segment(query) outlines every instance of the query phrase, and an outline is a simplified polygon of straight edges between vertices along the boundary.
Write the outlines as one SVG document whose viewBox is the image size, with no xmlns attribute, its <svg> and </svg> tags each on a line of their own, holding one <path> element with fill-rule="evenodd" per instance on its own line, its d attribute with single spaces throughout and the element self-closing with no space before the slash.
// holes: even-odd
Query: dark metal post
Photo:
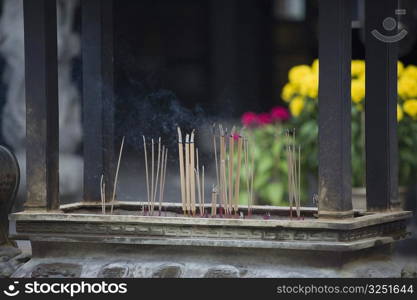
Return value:
<svg viewBox="0 0 417 300">
<path fill-rule="evenodd" d="M 351 193 L 351 65 L 351 0 L 319 0 L 319 59 L 320 63 L 319 82 L 319 211 L 319 217 L 331 217 L 338 218 L 349 217 L 353 216 Z"/>
<path fill-rule="evenodd" d="M 366 55 L 366 98 L 365 105 L 366 137 L 366 172 L 367 206 L 369 210 L 387 210 L 393 205 L 398 206 L 398 149 L 397 126 L 397 73 L 398 43 L 391 40 L 398 32 L 397 27 L 393 28 L 389 27 L 389 23 L 382 23 L 392 17 L 392 26 L 397 19 L 395 14 L 398 7 L 398 0 L 366 0 L 365 5 Z M 389 39 L 381 38 L 378 34 L 384 34 Z"/>
<path fill-rule="evenodd" d="M 58 103 L 57 36 L 57 23 L 56 0 L 24 0 L 24 32 L 25 54 L 26 116 L 26 153 L 27 175 L 27 201 L 25 206 L 29 208 L 44 208 L 51 210 L 59 208 L 59 136 Z"/>
<path fill-rule="evenodd" d="M 83 76 L 83 128 L 84 135 L 83 139 L 84 163 L 84 201 L 100 201 L 100 178 L 103 173 L 106 183 L 106 200 L 110 201 L 113 187 L 115 158 L 114 151 L 114 105 L 113 82 L 113 17 L 112 13 L 113 5 L 113 0 L 82 0 L 82 54 Z"/>
</svg>

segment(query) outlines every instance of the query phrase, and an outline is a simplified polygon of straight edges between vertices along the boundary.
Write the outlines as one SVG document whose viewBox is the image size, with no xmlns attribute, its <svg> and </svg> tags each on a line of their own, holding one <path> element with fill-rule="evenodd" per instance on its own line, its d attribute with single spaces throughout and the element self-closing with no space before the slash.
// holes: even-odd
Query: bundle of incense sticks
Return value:
<svg viewBox="0 0 417 300">
<path fill-rule="evenodd" d="M 288 175 L 288 189 L 289 197 L 290 213 L 290 217 L 292 217 L 292 210 L 294 204 L 296 208 L 296 212 L 298 219 L 300 216 L 300 189 L 301 191 L 300 182 L 300 162 L 301 150 L 300 146 L 296 146 L 295 141 L 295 130 L 293 130 L 291 137 L 289 131 L 286 132 L 286 136 L 289 143 L 286 148 L 287 159 Z"/>
<path fill-rule="evenodd" d="M 180 127 L 177 128 L 178 134 L 178 138 L 179 160 L 181 195 L 182 207 L 184 215 L 196 215 L 196 182 L 197 184 L 197 193 L 201 214 L 204 210 L 202 201 L 204 201 L 204 166 L 201 181 L 200 178 L 200 172 L 198 163 L 198 150 L 196 153 L 195 144 L 195 130 L 185 136 L 185 148 L 182 141 L 182 133 Z M 197 158 L 197 164 L 195 163 Z"/>
<path fill-rule="evenodd" d="M 115 199 L 117 187 L 118 181 L 118 177 L 120 166 L 121 160 L 124 144 L 125 137 L 123 137 L 122 140 L 119 152 L 119 155 L 116 169 L 114 181 L 113 185 L 113 189 L 111 205 L 111 214 L 113 214 L 113 211 Z M 105 194 L 104 195 L 105 197 Z"/>
<path fill-rule="evenodd" d="M 227 129 L 223 129 L 223 127 L 220 123 L 219 128 L 219 159 L 217 159 L 217 151 L 216 134 L 213 129 L 213 146 L 216 168 L 217 186 L 216 191 L 220 196 L 220 206 L 219 211 L 221 215 L 223 208 L 226 215 L 238 213 L 240 190 L 240 185 L 242 165 L 242 154 L 244 159 L 247 158 L 244 139 L 241 132 L 237 134 L 234 126 L 228 136 Z"/>
<path fill-rule="evenodd" d="M 145 167 L 146 176 L 147 194 L 147 210 L 151 216 L 153 215 L 158 192 L 159 188 L 159 214 L 161 211 L 163 201 L 165 184 L 166 173 L 166 169 L 168 154 L 168 148 L 162 145 L 161 138 L 158 139 L 157 155 L 157 159 L 155 163 L 155 144 L 154 139 L 151 139 L 151 179 L 149 180 L 148 156 L 146 140 L 145 136 L 143 136 L 144 147 Z M 154 169 L 156 164 L 156 170 Z M 151 183 L 149 186 L 149 182 Z M 144 211 L 145 214 L 145 208 Z"/>
</svg>

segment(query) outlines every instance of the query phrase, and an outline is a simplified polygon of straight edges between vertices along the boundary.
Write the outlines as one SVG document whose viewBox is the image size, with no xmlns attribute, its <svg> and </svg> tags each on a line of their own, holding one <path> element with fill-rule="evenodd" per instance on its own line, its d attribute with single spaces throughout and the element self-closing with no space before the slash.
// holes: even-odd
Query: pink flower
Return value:
<svg viewBox="0 0 417 300">
<path fill-rule="evenodd" d="M 270 114 L 268 113 L 260 113 L 258 116 L 258 124 L 261 125 L 267 125 L 272 123 L 272 118 Z"/>
<path fill-rule="evenodd" d="M 239 140 L 240 136 L 240 135 L 235 133 L 233 136 L 233 138 L 235 141 Z"/>
<path fill-rule="evenodd" d="M 258 117 L 255 113 L 251 112 L 247 112 L 243 114 L 241 118 L 241 123 L 242 121 L 243 125 L 248 127 L 251 126 L 256 125 L 258 121 Z"/>
<path fill-rule="evenodd" d="M 287 109 L 283 107 L 277 106 L 271 109 L 271 116 L 274 121 L 276 121 L 280 122 L 288 120 L 290 117 L 290 115 Z"/>
</svg>

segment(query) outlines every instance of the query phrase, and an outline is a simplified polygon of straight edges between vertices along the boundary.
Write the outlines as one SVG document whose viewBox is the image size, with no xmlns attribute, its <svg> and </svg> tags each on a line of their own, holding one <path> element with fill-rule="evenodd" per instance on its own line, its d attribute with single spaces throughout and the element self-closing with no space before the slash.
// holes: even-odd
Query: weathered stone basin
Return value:
<svg viewBox="0 0 417 300">
<path fill-rule="evenodd" d="M 15 239 L 26 239 L 31 240 L 34 258 L 17 272 L 15 276 L 32 276 L 37 277 L 58 276 L 56 263 L 66 263 L 70 269 L 63 267 L 61 276 L 84 277 L 250 277 L 289 276 L 288 272 L 293 272 L 293 276 L 302 276 L 303 272 L 308 276 L 343 276 L 343 266 L 362 257 L 386 254 L 392 243 L 407 236 L 405 221 L 412 215 L 408 211 L 398 211 L 375 213 L 356 213 L 354 218 L 338 220 L 315 218 L 316 208 L 301 208 L 303 219 L 289 218 L 289 207 L 254 207 L 252 218 L 183 217 L 178 204 L 165 204 L 160 216 L 144 216 L 140 209 L 143 203 L 119 202 L 114 207 L 114 214 L 102 215 L 100 204 L 83 202 L 64 206 L 58 212 L 28 211 L 13 214 L 9 217 L 16 223 Z"/>
</svg>

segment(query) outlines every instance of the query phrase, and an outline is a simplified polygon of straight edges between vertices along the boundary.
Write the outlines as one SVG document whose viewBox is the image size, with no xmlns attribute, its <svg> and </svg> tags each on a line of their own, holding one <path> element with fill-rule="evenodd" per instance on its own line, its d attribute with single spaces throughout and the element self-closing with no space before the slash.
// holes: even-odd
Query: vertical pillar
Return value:
<svg viewBox="0 0 417 300">
<path fill-rule="evenodd" d="M 398 0 L 366 0 L 365 4 L 366 68 L 366 99 L 365 103 L 366 141 L 366 172 L 367 206 L 368 210 L 385 210 L 398 205 L 398 149 L 397 126 L 397 75 L 398 41 L 394 38 L 399 35 L 396 24 L 396 10 L 398 6 Z"/>
<path fill-rule="evenodd" d="M 113 0 L 82 0 L 82 40 L 83 100 L 83 131 L 84 171 L 84 201 L 100 201 L 100 178 L 103 173 L 106 182 L 106 201 L 110 201 L 113 187 L 115 158 L 114 153 L 114 121 L 113 60 Z"/>
<path fill-rule="evenodd" d="M 57 34 L 57 23 L 56 0 L 24 0 L 24 32 L 25 54 L 25 77 L 26 99 L 26 149 L 27 179 L 27 201 L 25 206 L 29 208 L 44 208 L 51 210 L 59 208 L 59 136 L 58 103 Z"/>
<path fill-rule="evenodd" d="M 320 63 L 319 82 L 319 211 L 319 217 L 343 218 L 352 216 L 351 183 L 351 61 L 351 0 L 319 0 L 319 59 Z"/>
</svg>

